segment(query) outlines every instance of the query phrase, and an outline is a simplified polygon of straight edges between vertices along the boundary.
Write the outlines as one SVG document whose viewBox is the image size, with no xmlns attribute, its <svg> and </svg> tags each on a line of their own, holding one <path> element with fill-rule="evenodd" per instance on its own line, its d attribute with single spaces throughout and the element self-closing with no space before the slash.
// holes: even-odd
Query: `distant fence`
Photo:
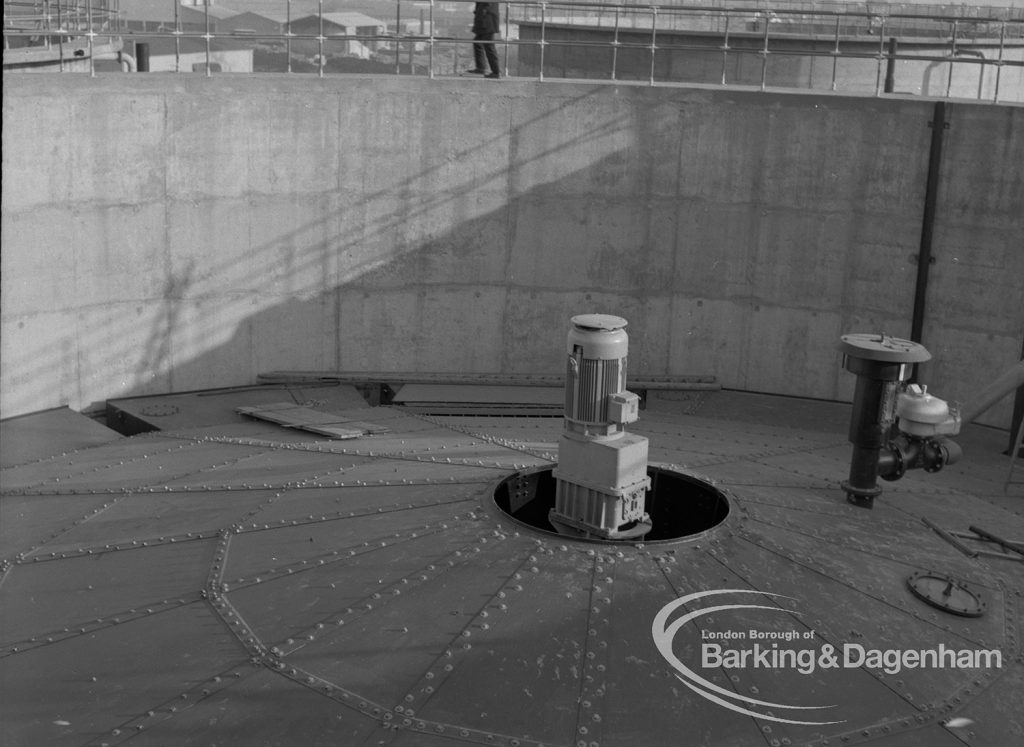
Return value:
<svg viewBox="0 0 1024 747">
<path fill-rule="evenodd" d="M 711 83 L 779 88 L 806 88 L 877 94 L 894 91 L 897 73 L 916 82 L 898 90 L 942 97 L 968 97 L 996 101 L 1024 101 L 1024 8 L 867 3 L 710 1 L 695 5 L 527 0 L 501 0 L 504 30 L 499 41 L 506 73 L 520 77 L 645 80 L 649 83 Z M 240 12 L 213 5 L 186 7 L 173 0 L 144 16 L 136 5 L 118 0 L 26 0 L 4 3 L 4 71 L 23 69 L 104 72 L 97 47 L 118 49 L 117 60 L 133 62 L 134 41 L 170 60 L 157 69 L 212 74 L 235 72 L 283 72 L 294 73 L 383 72 L 444 77 L 471 66 L 468 34 L 472 5 L 468 0 L 395 0 L 393 17 L 377 20 L 359 13 L 329 12 L 324 0 L 283 0 L 271 11 Z M 229 52 L 249 50 L 254 63 L 235 67 L 223 61 Z M 709 74 L 708 54 L 714 55 L 720 74 Z M 359 58 L 366 64 L 360 68 L 344 61 Z M 125 64 L 122 69 L 149 69 Z"/>
</svg>

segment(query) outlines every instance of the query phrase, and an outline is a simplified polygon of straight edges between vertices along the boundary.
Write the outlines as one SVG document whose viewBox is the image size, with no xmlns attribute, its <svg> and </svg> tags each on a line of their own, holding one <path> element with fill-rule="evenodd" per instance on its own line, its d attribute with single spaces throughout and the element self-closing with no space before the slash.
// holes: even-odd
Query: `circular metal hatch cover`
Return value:
<svg viewBox="0 0 1024 747">
<path fill-rule="evenodd" d="M 966 583 L 945 574 L 930 571 L 914 573 L 908 580 L 908 586 L 915 596 L 933 607 L 956 615 L 968 617 L 979 617 L 984 614 L 986 605 L 979 595 L 969 589 Z"/>
</svg>

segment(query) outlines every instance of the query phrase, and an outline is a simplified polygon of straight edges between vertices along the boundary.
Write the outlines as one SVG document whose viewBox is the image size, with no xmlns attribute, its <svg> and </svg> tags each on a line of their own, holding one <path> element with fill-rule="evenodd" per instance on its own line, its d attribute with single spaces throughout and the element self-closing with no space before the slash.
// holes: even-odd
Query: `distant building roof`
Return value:
<svg viewBox="0 0 1024 747">
<path fill-rule="evenodd" d="M 386 23 L 380 20 L 361 13 L 353 12 L 330 12 L 322 14 L 325 22 L 346 28 L 370 27 L 385 27 Z M 296 20 L 306 21 L 315 20 L 319 17 L 316 13 Z"/>
<path fill-rule="evenodd" d="M 268 20 L 274 23 L 281 24 L 285 24 L 290 20 L 295 22 L 299 16 L 292 12 L 290 19 L 287 11 L 283 10 L 280 11 L 268 10 L 266 11 L 243 11 L 239 12 L 231 18 L 240 19 L 250 17 Z"/>
</svg>

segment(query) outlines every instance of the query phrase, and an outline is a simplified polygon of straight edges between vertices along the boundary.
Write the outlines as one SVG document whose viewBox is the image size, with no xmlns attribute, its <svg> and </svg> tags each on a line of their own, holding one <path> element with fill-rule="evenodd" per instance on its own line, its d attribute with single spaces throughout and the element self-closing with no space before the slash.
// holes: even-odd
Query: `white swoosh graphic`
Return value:
<svg viewBox="0 0 1024 747">
<path fill-rule="evenodd" d="M 809 710 L 836 707 L 832 706 L 796 706 L 755 699 L 721 687 L 701 677 L 681 662 L 672 651 L 672 642 L 680 627 L 696 617 L 721 611 L 736 609 L 760 609 L 790 612 L 781 608 L 762 605 L 724 605 L 704 608 L 688 613 L 666 628 L 667 619 L 675 610 L 691 601 L 709 596 L 734 593 L 749 594 L 761 594 L 774 597 L 790 598 L 783 595 L 745 589 L 724 589 L 700 592 L 681 597 L 664 606 L 656 616 L 652 624 L 652 635 L 659 652 L 680 674 L 676 676 L 688 687 L 709 700 L 739 713 L 781 723 L 808 725 L 823 725 L 841 723 L 841 721 L 806 721 L 786 719 L 759 713 L 729 702 L 712 694 L 717 693 L 728 698 L 744 701 L 753 705 L 774 708 Z"/>
</svg>

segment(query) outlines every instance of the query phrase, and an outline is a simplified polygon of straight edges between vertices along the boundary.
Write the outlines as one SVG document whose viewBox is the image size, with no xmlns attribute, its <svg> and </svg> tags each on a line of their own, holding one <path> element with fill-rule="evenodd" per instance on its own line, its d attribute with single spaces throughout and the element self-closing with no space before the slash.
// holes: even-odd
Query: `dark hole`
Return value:
<svg viewBox="0 0 1024 747">
<path fill-rule="evenodd" d="M 645 510 L 652 520 L 653 528 L 642 541 L 646 542 L 679 539 L 702 533 L 723 522 L 729 513 L 729 504 L 726 495 L 709 483 L 693 476 L 660 467 L 649 466 L 647 472 L 653 483 L 645 498 Z M 499 509 L 517 522 L 535 529 L 560 536 L 548 519 L 549 510 L 555 506 L 556 481 L 551 468 L 519 472 L 503 480 L 494 492 L 494 500 Z"/>
</svg>

